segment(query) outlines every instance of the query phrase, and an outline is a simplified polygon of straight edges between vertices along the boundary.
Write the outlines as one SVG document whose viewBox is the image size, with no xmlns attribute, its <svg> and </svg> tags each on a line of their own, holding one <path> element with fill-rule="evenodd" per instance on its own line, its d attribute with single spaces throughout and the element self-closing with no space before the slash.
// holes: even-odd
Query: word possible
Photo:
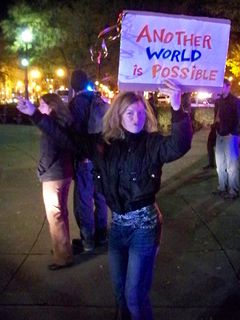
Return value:
<svg viewBox="0 0 240 320">
<path fill-rule="evenodd" d="M 152 67 L 152 77 L 153 79 L 157 77 L 166 78 L 178 78 L 183 79 L 200 80 L 208 80 L 212 81 L 216 80 L 218 70 L 212 70 L 202 69 L 195 66 L 191 68 L 175 66 L 171 67 L 163 66 L 159 64 L 154 64 Z M 135 64 L 133 70 L 133 75 L 139 76 L 143 75 L 143 71 L 142 68 Z"/>
</svg>

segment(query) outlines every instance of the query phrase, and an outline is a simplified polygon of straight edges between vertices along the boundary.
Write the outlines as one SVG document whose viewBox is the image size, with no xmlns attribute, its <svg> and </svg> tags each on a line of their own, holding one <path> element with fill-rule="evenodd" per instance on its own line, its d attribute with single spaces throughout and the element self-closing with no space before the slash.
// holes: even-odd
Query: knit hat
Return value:
<svg viewBox="0 0 240 320">
<path fill-rule="evenodd" d="M 77 92 L 82 91 L 80 90 L 86 89 L 88 82 L 88 78 L 85 72 L 79 69 L 79 70 L 74 70 L 71 76 L 71 85 L 72 89 L 73 89 Z"/>
</svg>

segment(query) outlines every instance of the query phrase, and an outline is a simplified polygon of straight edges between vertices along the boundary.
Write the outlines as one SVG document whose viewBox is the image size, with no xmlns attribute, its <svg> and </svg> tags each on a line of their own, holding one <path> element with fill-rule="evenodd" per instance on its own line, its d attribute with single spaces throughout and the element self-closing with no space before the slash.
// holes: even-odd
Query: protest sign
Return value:
<svg viewBox="0 0 240 320">
<path fill-rule="evenodd" d="M 223 84 L 228 47 L 230 30 L 230 21 L 225 19 L 219 19 L 178 15 L 171 15 L 159 13 L 132 11 L 125 11 L 123 14 L 121 37 L 119 67 L 118 82 L 120 90 L 153 91 L 161 87 L 162 81 L 167 78 L 174 79 L 181 87 L 183 91 L 191 91 L 203 88 L 213 92 L 218 92 Z"/>
</svg>

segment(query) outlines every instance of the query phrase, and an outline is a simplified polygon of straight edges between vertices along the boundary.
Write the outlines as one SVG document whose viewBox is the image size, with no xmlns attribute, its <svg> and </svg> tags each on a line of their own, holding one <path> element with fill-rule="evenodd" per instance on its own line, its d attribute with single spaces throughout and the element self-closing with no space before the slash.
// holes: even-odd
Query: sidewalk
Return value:
<svg viewBox="0 0 240 320">
<path fill-rule="evenodd" d="M 51 263 L 50 240 L 41 195 L 41 187 L 35 175 L 38 155 L 38 130 L 33 126 L 0 125 L 0 144 L 1 148 L 0 167 L 0 319 L 9 320 L 47 320 L 113 320 L 115 306 L 109 277 L 106 248 L 98 248 L 93 254 L 84 254 L 76 256 L 76 264 L 71 268 L 53 272 L 47 271 L 47 265 Z M 211 191 L 216 189 L 217 179 L 215 171 L 204 172 L 202 168 L 207 162 L 206 145 L 208 130 L 204 129 L 195 134 L 191 151 L 181 159 L 163 167 L 162 188 L 159 194 L 158 201 L 164 216 L 164 226 L 160 252 L 156 260 L 155 273 L 151 294 L 155 320 L 240 320 L 240 293 L 239 289 L 240 269 L 240 200 L 231 201 L 212 196 Z M 78 231 L 72 212 L 71 195 L 69 201 L 71 237 L 78 237 Z"/>
</svg>

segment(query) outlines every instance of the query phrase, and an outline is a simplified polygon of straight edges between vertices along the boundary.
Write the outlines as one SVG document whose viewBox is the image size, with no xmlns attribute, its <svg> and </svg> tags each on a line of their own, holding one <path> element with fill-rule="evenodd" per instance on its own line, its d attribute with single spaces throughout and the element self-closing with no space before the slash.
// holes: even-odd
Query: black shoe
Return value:
<svg viewBox="0 0 240 320">
<path fill-rule="evenodd" d="M 68 268 L 72 266 L 73 266 L 74 263 L 72 262 L 69 263 L 64 265 L 59 265 L 55 263 L 48 265 L 48 270 L 52 271 L 56 271 L 61 269 Z"/>
</svg>

